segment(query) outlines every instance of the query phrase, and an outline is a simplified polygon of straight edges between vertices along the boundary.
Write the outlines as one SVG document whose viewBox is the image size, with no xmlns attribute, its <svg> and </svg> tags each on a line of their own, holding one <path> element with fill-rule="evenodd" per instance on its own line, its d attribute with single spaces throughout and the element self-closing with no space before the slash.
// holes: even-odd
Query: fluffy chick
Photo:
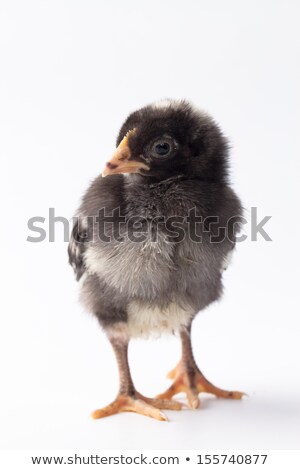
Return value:
<svg viewBox="0 0 300 470">
<path fill-rule="evenodd" d="M 122 126 L 117 139 L 117 148 L 101 175 L 96 178 L 88 189 L 77 214 L 78 220 L 74 226 L 69 246 L 69 259 L 81 284 L 81 298 L 86 306 L 98 319 L 113 347 L 119 368 L 120 388 L 116 399 L 107 407 L 94 411 L 93 418 L 99 418 L 123 411 L 133 411 L 161 420 L 167 419 L 160 409 L 180 409 L 181 405 L 171 398 L 180 391 L 186 393 L 189 406 L 196 409 L 199 405 L 199 392 L 207 392 L 221 397 L 239 399 L 244 394 L 220 389 L 208 382 L 196 365 L 191 346 L 191 324 L 197 313 L 219 298 L 222 292 L 222 273 L 235 244 L 235 236 L 239 229 L 239 221 L 242 213 L 240 201 L 228 184 L 228 143 L 214 120 L 185 101 L 168 100 L 147 106 L 131 114 Z M 128 342 L 134 337 L 157 335 L 178 332 L 182 343 L 182 360 L 168 376 L 174 381 L 170 388 L 156 398 L 147 398 L 136 391 L 131 376 L 128 361 Z"/>
</svg>

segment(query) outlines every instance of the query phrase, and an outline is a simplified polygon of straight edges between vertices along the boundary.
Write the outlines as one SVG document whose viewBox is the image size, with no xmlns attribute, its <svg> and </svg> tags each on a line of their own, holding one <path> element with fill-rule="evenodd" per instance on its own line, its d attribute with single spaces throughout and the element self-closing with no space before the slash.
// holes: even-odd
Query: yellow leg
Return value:
<svg viewBox="0 0 300 470">
<path fill-rule="evenodd" d="M 245 395 L 243 392 L 235 391 L 230 391 L 224 390 L 215 386 L 206 379 L 197 366 L 192 351 L 191 340 L 190 336 L 191 332 L 191 326 L 183 329 L 180 334 L 182 343 L 182 358 L 178 365 L 168 373 L 167 377 L 173 380 L 173 384 L 163 393 L 157 396 L 160 399 L 170 399 L 175 395 L 181 392 L 185 393 L 188 401 L 189 407 L 195 409 L 200 406 L 199 393 L 205 392 L 213 394 L 218 397 L 229 399 L 240 399 Z"/>
<path fill-rule="evenodd" d="M 128 341 L 121 336 L 119 337 L 116 336 L 110 339 L 111 343 L 115 353 L 119 370 L 120 384 L 119 392 L 115 400 L 107 406 L 101 409 L 95 410 L 92 414 L 93 419 L 98 419 L 122 412 L 131 411 L 163 421 L 167 421 L 167 417 L 160 411 L 161 409 L 178 410 L 182 408 L 181 404 L 171 399 L 147 398 L 136 391 L 131 376 L 128 361 Z"/>
</svg>

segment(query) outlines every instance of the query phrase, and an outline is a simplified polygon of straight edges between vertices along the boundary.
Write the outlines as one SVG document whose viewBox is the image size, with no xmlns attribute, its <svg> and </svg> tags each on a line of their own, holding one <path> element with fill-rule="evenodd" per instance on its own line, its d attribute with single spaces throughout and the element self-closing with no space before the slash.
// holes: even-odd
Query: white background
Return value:
<svg viewBox="0 0 300 470">
<path fill-rule="evenodd" d="M 0 149 L 1 153 L 1 307 L 0 346 L 1 362 L 0 441 L 2 449 L 87 449 L 91 448 L 114 449 L 265 448 L 278 449 L 300 448 L 299 316 L 299 89 L 299 1 L 233 1 L 172 0 L 88 2 L 71 1 L 2 1 L 0 15 L 1 67 Z M 77 300 L 77 287 L 68 264 L 63 232 L 57 223 L 56 242 L 28 243 L 27 219 L 34 216 L 45 217 L 47 230 L 49 207 L 54 207 L 57 215 L 71 218 L 89 181 L 101 172 L 104 163 L 113 151 L 118 130 L 128 113 L 145 104 L 164 97 L 185 98 L 213 114 L 232 143 L 232 182 L 250 216 L 250 206 L 258 206 L 258 217 L 273 216 L 266 228 L 274 241 L 243 242 L 239 245 L 232 265 L 225 275 L 225 294 L 222 300 L 200 314 L 194 324 L 193 337 L 195 353 L 201 369 L 215 385 L 247 391 L 250 396 L 241 402 L 224 401 L 208 396 L 202 397 L 202 408 L 196 411 L 167 412 L 171 422 L 164 423 L 128 413 L 97 421 L 88 418 L 91 410 L 109 403 L 117 393 L 117 369 L 110 346 L 95 320 L 82 309 Z M 131 368 L 137 389 L 150 396 L 160 392 L 169 384 L 164 374 L 178 361 L 180 353 L 178 337 L 133 342 L 130 351 Z"/>
</svg>

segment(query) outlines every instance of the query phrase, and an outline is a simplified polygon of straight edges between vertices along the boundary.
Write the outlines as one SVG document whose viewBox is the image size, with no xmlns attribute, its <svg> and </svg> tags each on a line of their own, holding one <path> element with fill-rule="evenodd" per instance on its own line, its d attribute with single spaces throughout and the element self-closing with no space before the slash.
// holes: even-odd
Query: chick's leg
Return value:
<svg viewBox="0 0 300 470">
<path fill-rule="evenodd" d="M 202 392 L 211 393 L 218 397 L 234 399 L 241 399 L 244 393 L 236 391 L 226 391 L 215 386 L 207 380 L 199 369 L 195 361 L 192 350 L 191 339 L 191 324 L 190 326 L 185 328 L 180 332 L 182 347 L 182 357 L 180 362 L 174 369 L 169 372 L 168 377 L 174 380 L 173 384 L 163 393 L 157 396 L 161 399 L 169 399 L 178 393 L 183 392 L 187 394 L 188 403 L 190 408 L 198 408 L 200 403 L 198 395 Z"/>
<path fill-rule="evenodd" d="M 128 360 L 128 341 L 120 337 L 115 337 L 110 339 L 114 351 L 116 356 L 119 371 L 120 385 L 118 394 L 116 398 L 112 403 L 105 407 L 97 410 L 92 413 L 92 417 L 95 419 L 106 417 L 124 411 L 131 411 L 163 421 L 167 420 L 166 416 L 160 411 L 161 409 L 180 410 L 182 405 L 173 400 L 169 399 L 154 398 L 154 399 L 145 397 L 136 391 L 132 380 Z"/>
</svg>

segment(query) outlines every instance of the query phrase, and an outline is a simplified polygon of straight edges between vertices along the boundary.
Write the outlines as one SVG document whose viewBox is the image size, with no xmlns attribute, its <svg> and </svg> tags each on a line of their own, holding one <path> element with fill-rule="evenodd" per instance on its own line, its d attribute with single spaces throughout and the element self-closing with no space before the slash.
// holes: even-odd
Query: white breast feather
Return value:
<svg viewBox="0 0 300 470">
<path fill-rule="evenodd" d="M 89 273 L 95 273 L 105 280 L 105 282 L 115 288 L 120 292 L 124 292 L 129 293 L 132 297 L 142 295 L 146 289 L 155 295 L 160 288 L 166 281 L 170 275 L 172 269 L 174 269 L 172 258 L 174 247 L 171 243 L 166 240 L 164 235 L 158 234 L 159 239 L 158 242 L 153 242 L 149 239 L 142 243 L 137 243 L 133 242 L 128 239 L 121 243 L 116 243 L 114 246 L 110 245 L 109 250 L 93 246 L 89 246 L 86 250 L 84 255 L 85 265 Z"/>
<path fill-rule="evenodd" d="M 140 337 L 159 336 L 165 333 L 172 333 L 178 331 L 183 326 L 187 326 L 194 312 L 190 306 L 181 306 L 174 302 L 171 302 L 168 306 L 163 309 L 156 307 L 149 307 L 149 305 L 141 301 L 133 301 L 129 304 L 128 311 L 128 322 L 127 324 L 130 337 Z"/>
</svg>

